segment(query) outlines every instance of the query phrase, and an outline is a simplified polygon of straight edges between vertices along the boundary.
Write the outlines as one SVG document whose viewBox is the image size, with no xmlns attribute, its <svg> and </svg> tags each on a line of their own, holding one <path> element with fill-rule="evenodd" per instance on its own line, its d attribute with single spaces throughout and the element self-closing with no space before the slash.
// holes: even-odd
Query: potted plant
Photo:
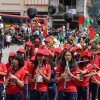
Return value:
<svg viewBox="0 0 100 100">
<path fill-rule="evenodd" d="M 64 5 L 61 3 L 60 2 L 58 6 L 59 10 L 60 11 L 64 11 Z"/>
</svg>

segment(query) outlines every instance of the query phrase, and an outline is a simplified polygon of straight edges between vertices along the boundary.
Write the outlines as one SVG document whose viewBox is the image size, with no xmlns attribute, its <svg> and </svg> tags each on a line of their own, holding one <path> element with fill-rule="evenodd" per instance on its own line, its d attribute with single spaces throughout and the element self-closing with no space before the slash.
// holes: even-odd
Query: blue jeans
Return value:
<svg viewBox="0 0 100 100">
<path fill-rule="evenodd" d="M 68 92 L 58 91 L 58 100 L 77 100 L 77 93 L 75 92 Z"/>
<path fill-rule="evenodd" d="M 30 85 L 28 85 L 28 100 L 30 100 Z"/>
<path fill-rule="evenodd" d="M 23 100 L 27 100 L 28 96 L 28 85 L 26 84 L 24 84 L 23 93 Z"/>
<path fill-rule="evenodd" d="M 98 96 L 98 100 L 100 100 L 100 87 L 99 85 Z"/>
<path fill-rule="evenodd" d="M 0 43 L 0 50 L 2 56 L 2 45 Z"/>
<path fill-rule="evenodd" d="M 88 97 L 88 93 L 87 90 L 88 92 L 88 87 L 85 87 L 77 86 L 77 92 L 78 96 L 77 100 L 86 100 L 90 97 Z"/>
<path fill-rule="evenodd" d="M 92 83 L 91 81 L 89 85 L 89 95 L 92 94 L 92 98 L 90 98 L 91 100 L 96 100 L 96 97 L 97 97 L 97 92 L 98 92 L 98 85 L 96 83 Z M 98 94 L 99 95 L 99 94 Z M 89 96 L 90 97 L 90 96 Z"/>
<path fill-rule="evenodd" d="M 15 94 L 6 94 L 6 100 L 22 100 L 22 92 L 19 92 Z"/>
<path fill-rule="evenodd" d="M 4 89 L 4 85 L 2 84 L 0 84 L 0 100 L 2 100 L 2 94 Z"/>
<path fill-rule="evenodd" d="M 55 83 L 53 84 L 48 86 L 48 94 L 49 100 L 54 100 L 55 99 L 56 91 L 56 84 Z"/>
<path fill-rule="evenodd" d="M 47 100 L 47 92 L 42 92 L 31 90 L 30 93 L 30 100 Z"/>
</svg>

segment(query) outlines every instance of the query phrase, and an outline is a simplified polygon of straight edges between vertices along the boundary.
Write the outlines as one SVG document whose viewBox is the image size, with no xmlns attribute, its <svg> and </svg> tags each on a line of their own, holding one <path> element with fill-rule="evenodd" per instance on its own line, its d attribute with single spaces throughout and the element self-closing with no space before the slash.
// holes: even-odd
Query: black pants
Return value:
<svg viewBox="0 0 100 100">
<path fill-rule="evenodd" d="M 10 45 L 10 42 L 6 42 L 6 48 L 8 45 L 8 49 Z"/>
</svg>

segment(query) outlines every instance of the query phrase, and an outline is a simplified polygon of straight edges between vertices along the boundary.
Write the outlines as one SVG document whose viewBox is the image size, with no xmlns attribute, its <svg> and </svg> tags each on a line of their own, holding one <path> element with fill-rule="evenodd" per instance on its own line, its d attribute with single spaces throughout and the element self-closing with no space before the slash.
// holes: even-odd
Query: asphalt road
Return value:
<svg viewBox="0 0 100 100">
<path fill-rule="evenodd" d="M 14 52 L 16 52 L 18 49 L 23 48 L 24 48 L 24 45 L 10 45 L 10 47 L 8 48 L 3 48 L 3 54 L 2 61 L 5 65 L 8 61 L 9 53 L 13 51 Z"/>
<path fill-rule="evenodd" d="M 18 49 L 23 48 L 24 48 L 24 45 L 20 45 L 14 44 L 15 45 L 10 45 L 10 47 L 8 48 L 3 48 L 3 53 L 2 62 L 6 64 L 8 61 L 9 53 L 13 51 L 16 52 Z M 63 43 L 60 44 L 62 49 L 63 49 Z"/>
</svg>

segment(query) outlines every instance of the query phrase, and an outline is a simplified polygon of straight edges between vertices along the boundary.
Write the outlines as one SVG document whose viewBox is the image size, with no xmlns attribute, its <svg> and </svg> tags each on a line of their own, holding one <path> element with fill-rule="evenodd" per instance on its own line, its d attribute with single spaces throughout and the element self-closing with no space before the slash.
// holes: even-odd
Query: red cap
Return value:
<svg viewBox="0 0 100 100">
<path fill-rule="evenodd" d="M 40 40 L 39 39 L 35 39 L 35 42 L 40 42 Z"/>
<path fill-rule="evenodd" d="M 10 52 L 9 55 L 9 57 L 13 56 L 17 53 L 13 52 Z"/>
<path fill-rule="evenodd" d="M 34 61 L 35 60 L 35 56 L 32 56 L 31 59 L 31 61 Z"/>
<path fill-rule="evenodd" d="M 50 56 L 49 55 L 50 53 L 49 52 L 46 48 L 44 51 L 44 55 Z"/>
<path fill-rule="evenodd" d="M 44 56 L 44 50 L 40 49 L 37 51 L 37 54 L 43 54 Z"/>
<path fill-rule="evenodd" d="M 99 51 L 96 53 L 100 54 L 100 51 Z"/>
<path fill-rule="evenodd" d="M 50 39 L 52 38 L 48 37 L 43 41 L 46 42 L 50 42 Z"/>
<path fill-rule="evenodd" d="M 21 48 L 16 52 L 19 53 L 17 52 L 25 53 L 25 50 L 22 48 Z"/>
<path fill-rule="evenodd" d="M 81 50 L 83 48 L 79 46 L 78 47 L 77 45 L 76 50 Z"/>
<path fill-rule="evenodd" d="M 62 52 L 62 49 L 58 47 L 58 48 L 55 49 L 55 52 L 60 53 Z"/>
<path fill-rule="evenodd" d="M 100 40 L 99 41 L 100 43 Z"/>
<path fill-rule="evenodd" d="M 28 41 L 27 41 L 25 45 L 32 46 L 32 42 Z"/>
<path fill-rule="evenodd" d="M 70 49 L 70 44 L 65 44 L 64 47 L 64 49 Z"/>
<path fill-rule="evenodd" d="M 71 52 L 72 51 L 74 54 L 75 52 L 75 48 L 72 48 Z"/>
<path fill-rule="evenodd" d="M 82 56 L 86 56 L 91 57 L 91 54 L 87 51 L 83 51 Z"/>
</svg>

